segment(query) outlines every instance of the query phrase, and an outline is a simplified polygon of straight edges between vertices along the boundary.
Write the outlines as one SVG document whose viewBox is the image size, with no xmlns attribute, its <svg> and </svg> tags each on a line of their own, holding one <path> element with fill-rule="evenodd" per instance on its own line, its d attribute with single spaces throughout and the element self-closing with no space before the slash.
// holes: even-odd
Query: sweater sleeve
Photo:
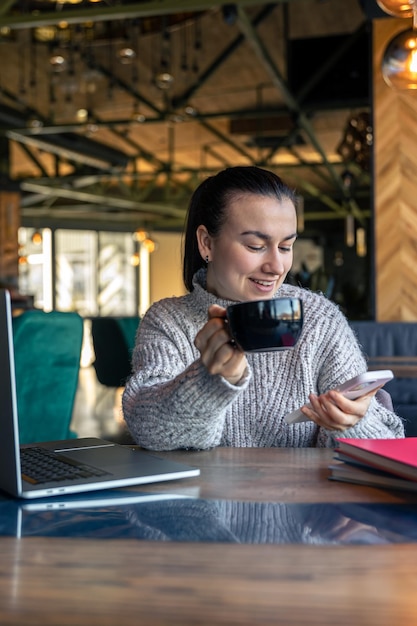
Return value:
<svg viewBox="0 0 417 626">
<path fill-rule="evenodd" d="M 146 448 L 156 450 L 168 450 L 182 448 L 205 449 L 218 445 L 222 436 L 226 409 L 247 386 L 250 375 L 249 369 L 239 385 L 232 385 L 220 376 L 210 375 L 201 361 L 193 342 L 199 324 L 188 324 L 185 317 L 176 317 L 176 310 L 168 312 L 162 305 L 154 306 L 147 313 L 140 325 L 133 355 L 133 375 L 127 382 L 123 396 L 123 414 L 129 430 L 137 443 Z"/>
<path fill-rule="evenodd" d="M 316 356 L 320 364 L 318 382 L 318 393 L 323 393 L 354 376 L 366 370 L 366 358 L 362 351 L 354 333 L 344 315 L 333 304 L 329 302 L 327 320 L 327 336 L 332 338 L 327 344 L 323 343 Z M 335 438 L 400 438 L 404 437 L 404 427 L 402 419 L 393 412 L 381 404 L 374 397 L 371 402 L 366 415 L 352 428 L 342 431 L 319 430 L 317 441 L 317 446 L 331 447 L 335 446 Z"/>
</svg>

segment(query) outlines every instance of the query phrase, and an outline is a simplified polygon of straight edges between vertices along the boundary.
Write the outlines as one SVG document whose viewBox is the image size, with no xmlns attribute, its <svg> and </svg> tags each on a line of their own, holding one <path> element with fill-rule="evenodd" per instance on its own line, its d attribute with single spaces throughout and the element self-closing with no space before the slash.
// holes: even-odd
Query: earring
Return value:
<svg viewBox="0 0 417 626">
<path fill-rule="evenodd" d="M 209 257 L 210 256 L 206 255 L 205 260 L 206 264 L 210 263 L 209 262 Z"/>
</svg>

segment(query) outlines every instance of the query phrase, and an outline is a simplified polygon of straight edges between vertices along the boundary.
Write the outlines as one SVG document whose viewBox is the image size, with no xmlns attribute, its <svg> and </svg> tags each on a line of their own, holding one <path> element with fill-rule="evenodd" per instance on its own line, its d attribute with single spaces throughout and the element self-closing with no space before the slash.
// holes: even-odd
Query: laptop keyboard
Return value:
<svg viewBox="0 0 417 626">
<path fill-rule="evenodd" d="M 32 484 L 40 484 L 52 481 L 63 481 L 83 479 L 108 475 L 108 472 L 98 468 L 80 463 L 56 453 L 54 451 L 39 447 L 32 447 L 28 448 L 21 448 L 20 453 L 22 478 Z"/>
</svg>

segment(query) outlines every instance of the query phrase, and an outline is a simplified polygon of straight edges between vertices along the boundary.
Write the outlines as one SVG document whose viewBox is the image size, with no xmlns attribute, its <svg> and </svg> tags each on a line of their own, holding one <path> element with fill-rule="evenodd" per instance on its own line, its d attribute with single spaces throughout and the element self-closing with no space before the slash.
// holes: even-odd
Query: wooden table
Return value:
<svg viewBox="0 0 417 626">
<path fill-rule="evenodd" d="M 188 626 L 230 624 L 238 626 L 276 625 L 343 626 L 417 624 L 417 544 L 336 546 L 292 545 L 256 545 L 154 542 L 131 540 L 103 540 L 27 537 L 20 539 L 0 537 L 0 624 L 93 626 L 166 625 Z M 201 467 L 201 477 L 148 486 L 143 491 L 161 491 L 207 498 L 281 502 L 417 502 L 416 496 L 327 481 L 327 466 L 331 459 L 331 451 L 311 449 L 218 449 L 212 451 L 163 453 L 168 457 Z"/>
</svg>

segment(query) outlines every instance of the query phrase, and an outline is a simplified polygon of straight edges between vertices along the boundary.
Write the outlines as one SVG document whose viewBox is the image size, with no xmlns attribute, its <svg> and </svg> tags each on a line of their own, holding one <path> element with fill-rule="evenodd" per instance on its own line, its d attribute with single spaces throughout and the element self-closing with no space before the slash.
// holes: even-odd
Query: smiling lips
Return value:
<svg viewBox="0 0 417 626">
<path fill-rule="evenodd" d="M 270 281 L 255 279 L 251 278 L 250 280 L 261 287 L 267 288 L 269 289 L 275 285 L 275 281 Z"/>
</svg>

